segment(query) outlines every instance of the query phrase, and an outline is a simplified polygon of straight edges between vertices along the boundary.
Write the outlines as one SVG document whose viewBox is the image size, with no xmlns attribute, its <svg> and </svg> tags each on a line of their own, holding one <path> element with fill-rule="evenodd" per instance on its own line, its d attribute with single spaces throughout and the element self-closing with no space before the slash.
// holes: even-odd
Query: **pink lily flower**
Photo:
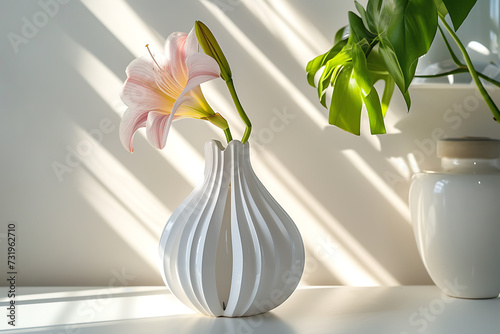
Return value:
<svg viewBox="0 0 500 334">
<path fill-rule="evenodd" d="M 200 84 L 219 77 L 220 73 L 219 65 L 212 57 L 198 52 L 198 42 L 194 29 L 188 34 L 179 32 L 171 34 L 167 39 L 165 47 L 165 54 L 143 56 L 132 61 L 126 69 L 127 77 L 120 94 L 122 100 L 128 107 L 121 120 L 119 132 L 121 142 L 126 149 L 133 153 L 133 136 L 139 128 L 146 127 L 147 139 L 152 146 L 161 149 L 165 146 L 168 134 L 172 121 L 183 118 L 192 118 L 208 120 L 223 129 L 227 128 L 227 122 L 209 106 L 201 91 Z"/>
</svg>

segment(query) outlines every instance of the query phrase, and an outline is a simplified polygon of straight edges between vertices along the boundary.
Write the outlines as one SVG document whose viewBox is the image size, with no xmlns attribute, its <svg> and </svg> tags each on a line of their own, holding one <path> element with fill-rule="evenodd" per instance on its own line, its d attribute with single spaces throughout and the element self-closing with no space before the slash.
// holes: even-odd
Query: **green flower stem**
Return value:
<svg viewBox="0 0 500 334">
<path fill-rule="evenodd" d="M 231 132 L 229 128 L 228 126 L 228 128 L 224 130 L 224 132 L 227 142 L 228 143 L 233 140 L 232 137 Z"/>
<path fill-rule="evenodd" d="M 489 107 L 496 121 L 500 124 L 500 112 L 499 110 L 481 82 L 477 73 L 474 68 L 471 60 L 464 46 L 452 29 L 448 24 L 442 15 L 439 15 L 441 21 L 444 26 L 455 42 L 459 48 L 465 60 L 468 69 L 476 85 L 479 90 L 485 101 Z"/>
<path fill-rule="evenodd" d="M 226 82 L 228 88 L 236 108 L 241 118 L 245 124 L 246 126 L 241 142 L 244 144 L 247 142 L 251 132 L 252 127 L 251 123 L 242 106 L 236 93 L 236 92 L 232 78 L 229 78 Z"/>
</svg>

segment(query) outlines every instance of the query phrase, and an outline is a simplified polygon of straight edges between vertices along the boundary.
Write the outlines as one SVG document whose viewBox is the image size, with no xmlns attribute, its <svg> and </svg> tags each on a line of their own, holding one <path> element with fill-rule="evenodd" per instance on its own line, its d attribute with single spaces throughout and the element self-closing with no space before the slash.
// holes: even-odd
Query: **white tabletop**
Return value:
<svg viewBox="0 0 500 334">
<path fill-rule="evenodd" d="M 7 287 L 0 288 L 0 306 L 1 310 L 0 329 L 9 329 L 16 333 L 36 333 L 93 334 L 102 333 L 111 334 L 146 333 L 151 334 L 208 333 L 212 334 L 295 333 L 300 334 L 311 333 L 402 334 L 425 333 L 432 334 L 463 333 L 472 334 L 500 333 L 500 299 L 478 300 L 465 300 L 446 297 L 434 286 L 407 286 L 403 287 L 307 287 L 298 289 L 286 302 L 271 312 L 258 316 L 243 318 L 213 318 L 196 314 L 182 304 L 163 287 L 90 288 L 86 287 L 17 287 L 15 303 L 16 327 L 8 325 L 7 308 L 10 301 Z"/>
</svg>

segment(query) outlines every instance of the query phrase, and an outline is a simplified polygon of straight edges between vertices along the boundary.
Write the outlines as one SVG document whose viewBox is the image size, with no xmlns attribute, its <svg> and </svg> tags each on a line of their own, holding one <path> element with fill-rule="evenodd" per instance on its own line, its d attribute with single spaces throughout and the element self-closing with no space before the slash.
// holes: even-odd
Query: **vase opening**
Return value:
<svg viewBox="0 0 500 334">
<path fill-rule="evenodd" d="M 231 186 L 229 185 L 227 192 L 222 221 L 217 247 L 216 266 L 216 272 L 217 292 L 223 311 L 227 308 L 231 287 L 233 267 L 232 242 L 231 235 Z"/>
</svg>

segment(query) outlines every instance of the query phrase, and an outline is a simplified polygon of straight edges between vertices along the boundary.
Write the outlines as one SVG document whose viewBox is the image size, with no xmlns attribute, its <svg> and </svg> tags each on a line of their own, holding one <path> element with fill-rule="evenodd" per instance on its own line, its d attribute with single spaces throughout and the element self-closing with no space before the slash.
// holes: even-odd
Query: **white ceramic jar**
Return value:
<svg viewBox="0 0 500 334">
<path fill-rule="evenodd" d="M 417 245 L 425 266 L 435 284 L 448 295 L 452 297 L 481 299 L 497 297 L 500 293 L 500 174 L 498 162 L 500 155 L 500 141 L 487 138 L 473 138 L 467 137 L 440 140 L 437 147 L 438 156 L 442 159 L 442 172 L 425 172 L 414 175 L 409 196 L 411 214 Z"/>
</svg>

